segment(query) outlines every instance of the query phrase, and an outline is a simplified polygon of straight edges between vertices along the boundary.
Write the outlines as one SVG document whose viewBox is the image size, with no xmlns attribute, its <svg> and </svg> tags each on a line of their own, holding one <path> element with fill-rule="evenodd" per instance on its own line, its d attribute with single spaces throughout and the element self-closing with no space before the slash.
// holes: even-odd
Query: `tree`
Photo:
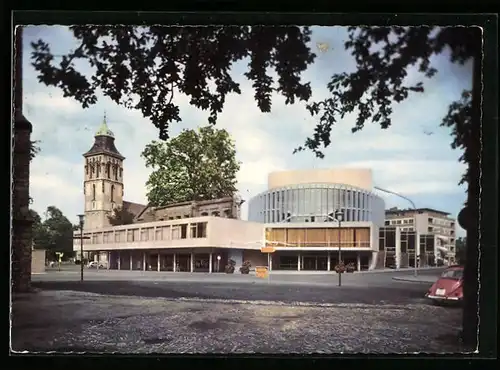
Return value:
<svg viewBox="0 0 500 370">
<path fill-rule="evenodd" d="M 40 249 L 46 249 L 48 258 L 55 258 L 55 252 L 63 252 L 65 257 L 69 257 L 73 252 L 73 226 L 70 222 L 56 206 L 48 206 L 45 214 L 45 220 L 42 220 L 36 211 L 30 210 L 32 216 L 34 221 L 33 226 L 33 243 L 35 248 Z"/>
<path fill-rule="evenodd" d="M 456 255 L 457 263 L 460 264 L 465 264 L 466 260 L 466 238 L 464 237 L 459 237 L 456 241 Z"/>
<path fill-rule="evenodd" d="M 180 120 L 178 107 L 172 102 L 173 93 L 176 89 L 190 97 L 193 106 L 210 111 L 209 123 L 216 123 L 217 113 L 221 111 L 228 93 L 241 93 L 239 87 L 227 73 L 231 64 L 250 55 L 249 71 L 244 75 L 253 82 L 257 104 L 263 113 L 271 110 L 271 93 L 274 89 L 286 97 L 286 104 L 293 104 L 296 99 L 308 101 L 311 95 L 310 84 L 301 82 L 300 75 L 315 59 L 308 46 L 310 31 L 307 27 L 187 27 L 134 27 L 79 26 L 70 28 L 81 46 L 64 56 L 58 66 L 53 65 L 53 57 L 48 44 L 40 40 L 33 44 L 32 60 L 40 81 L 48 85 L 61 87 L 65 96 L 73 97 L 86 108 L 97 101 L 95 91 L 99 88 L 114 101 L 128 108 L 139 109 L 159 129 L 160 139 L 168 138 L 168 123 Z M 407 99 L 413 93 L 425 91 L 422 81 L 409 86 L 405 81 L 408 67 L 417 65 L 425 78 L 431 78 L 437 71 L 431 64 L 430 56 L 441 53 L 446 48 L 450 50 L 450 63 L 463 63 L 473 59 L 474 76 L 481 76 L 481 29 L 476 27 L 350 27 L 345 47 L 355 58 L 357 66 L 356 72 L 333 75 L 328 85 L 331 96 L 322 101 L 309 103 L 308 110 L 319 119 L 314 134 L 295 150 L 311 149 L 319 157 L 324 157 L 320 148 L 329 146 L 332 126 L 348 113 L 355 113 L 357 118 L 353 132 L 361 130 L 370 120 L 385 129 L 391 126 L 392 105 Z M 462 181 L 468 182 L 468 195 L 469 219 L 479 220 L 478 196 L 479 192 L 480 118 L 481 81 L 476 77 L 471 91 L 463 92 L 462 97 L 451 105 L 442 125 L 451 127 L 453 138 L 452 147 L 464 148 L 463 161 L 469 165 Z M 464 274 L 464 340 L 475 345 L 477 330 L 477 263 L 478 233 L 475 227 L 467 230 L 467 261 Z M 86 59 L 95 70 L 91 80 L 76 70 L 73 62 L 77 59 Z M 269 68 L 274 68 L 279 76 L 276 88 L 273 80 L 267 73 Z M 210 80 L 216 84 L 216 91 L 212 93 L 208 87 Z M 139 99 L 137 104 L 132 103 L 137 94 Z"/>
<path fill-rule="evenodd" d="M 258 106 L 264 113 L 271 110 L 271 94 L 274 89 L 285 96 L 288 103 L 293 104 L 295 99 L 306 100 L 311 96 L 310 83 L 301 84 L 300 75 L 315 58 L 308 46 L 310 31 L 307 27 L 259 27 L 239 26 L 175 27 L 155 26 L 147 27 L 123 26 L 71 26 L 70 30 L 79 43 L 77 49 L 63 56 L 58 66 L 54 65 L 50 46 L 42 40 L 33 43 L 32 62 L 39 74 L 37 79 L 44 84 L 61 88 L 65 96 L 73 97 L 85 108 L 97 102 L 95 91 L 99 89 L 116 103 L 131 109 L 137 109 L 159 129 L 160 140 L 167 140 L 170 121 L 180 122 L 179 107 L 172 102 L 175 91 L 189 96 L 191 105 L 210 112 L 209 122 L 214 124 L 224 105 L 228 93 L 241 93 L 239 86 L 228 73 L 232 64 L 250 56 L 249 70 L 244 75 L 252 81 Z M 87 61 L 94 70 L 90 78 L 75 69 L 74 62 L 79 59 Z M 271 67 L 279 75 L 277 87 L 272 88 L 273 80 L 268 74 Z M 209 91 L 208 82 L 215 82 L 216 91 Z"/>
<path fill-rule="evenodd" d="M 108 215 L 108 219 L 111 225 L 115 226 L 132 224 L 134 220 L 135 215 L 122 207 L 118 207 L 114 209 L 112 214 Z"/>
<path fill-rule="evenodd" d="M 45 249 L 49 243 L 49 236 L 45 229 L 41 218 L 39 214 L 34 210 L 30 210 L 31 215 L 33 222 L 32 228 L 33 232 L 33 247 L 36 249 Z"/>
<path fill-rule="evenodd" d="M 36 140 L 35 141 L 31 141 L 30 154 L 30 160 L 33 160 L 40 151 L 40 149 L 39 145 L 40 141 Z"/>
<path fill-rule="evenodd" d="M 232 196 L 236 190 L 236 175 L 241 165 L 236 161 L 236 151 L 234 143 L 227 131 L 223 129 L 214 129 L 211 125 L 194 130 L 184 130 L 177 136 L 165 142 L 154 141 L 146 146 L 142 154 L 146 161 L 146 166 L 154 169 L 147 182 L 148 192 L 148 200 L 151 205 L 160 206 L 175 202 L 215 199 L 227 196 Z"/>
</svg>

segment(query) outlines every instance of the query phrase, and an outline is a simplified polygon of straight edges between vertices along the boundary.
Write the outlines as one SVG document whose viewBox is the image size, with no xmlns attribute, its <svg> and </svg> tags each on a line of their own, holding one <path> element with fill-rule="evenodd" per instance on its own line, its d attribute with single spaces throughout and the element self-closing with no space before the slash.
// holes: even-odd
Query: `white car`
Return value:
<svg viewBox="0 0 500 370">
<path fill-rule="evenodd" d="M 107 267 L 107 266 L 106 262 L 104 262 L 92 261 L 88 263 L 87 268 L 97 268 L 102 269 Z"/>
</svg>

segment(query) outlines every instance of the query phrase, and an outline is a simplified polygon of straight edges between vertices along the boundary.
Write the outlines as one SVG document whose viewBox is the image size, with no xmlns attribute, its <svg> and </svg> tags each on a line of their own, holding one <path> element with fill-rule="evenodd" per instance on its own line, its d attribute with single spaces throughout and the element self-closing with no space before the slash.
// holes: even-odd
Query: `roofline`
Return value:
<svg viewBox="0 0 500 370">
<path fill-rule="evenodd" d="M 85 158 L 102 154 L 111 156 L 117 158 L 121 160 L 125 160 L 127 158 L 119 154 L 117 154 L 112 152 L 102 151 L 98 151 L 100 152 L 95 152 L 91 153 L 87 152 L 81 155 Z"/>
<path fill-rule="evenodd" d="M 404 209 L 400 209 L 390 210 L 392 209 L 385 210 L 385 214 L 395 214 L 405 212 L 410 212 L 429 211 L 441 214 L 449 217 L 450 213 L 434 209 L 425 207 L 423 208 L 418 208 L 414 209 L 410 208 Z"/>
</svg>

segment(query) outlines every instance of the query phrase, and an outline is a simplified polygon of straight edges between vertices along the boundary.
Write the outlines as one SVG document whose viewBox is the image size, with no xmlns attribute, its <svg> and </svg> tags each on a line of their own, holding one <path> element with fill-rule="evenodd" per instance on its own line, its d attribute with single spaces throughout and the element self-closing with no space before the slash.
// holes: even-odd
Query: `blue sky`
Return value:
<svg viewBox="0 0 500 370">
<path fill-rule="evenodd" d="M 457 186 L 465 167 L 458 160 L 462 151 L 450 149 L 450 129 L 438 127 L 450 104 L 460 96 L 461 91 L 471 85 L 471 65 L 460 66 L 450 63 L 445 53 L 432 59 L 439 72 L 432 80 L 425 80 L 426 93 L 415 95 L 394 107 L 393 126 L 385 131 L 375 124 L 367 124 L 363 130 L 355 134 L 351 133 L 355 117 L 349 115 L 332 130 L 332 145 L 325 152 L 325 159 L 319 159 L 309 152 L 292 154 L 293 149 L 302 144 L 306 136 L 313 132 L 315 122 L 301 103 L 286 107 L 283 97 L 274 96 L 272 112 L 265 114 L 260 112 L 255 103 L 251 86 L 243 76 L 246 66 L 245 62 L 235 63 L 232 74 L 241 84 L 242 94 L 228 97 L 223 113 L 219 116 L 218 127 L 226 128 L 235 139 L 238 159 L 243 163 L 238 177 L 240 194 L 246 199 L 266 189 L 267 173 L 278 170 L 339 167 L 365 167 L 373 169 L 374 183 L 378 186 L 399 192 L 411 198 L 418 207 L 429 207 L 443 210 L 455 217 L 466 199 L 465 186 Z M 60 90 L 40 84 L 30 63 L 31 42 L 41 38 L 50 43 L 53 54 L 63 54 L 76 47 L 72 34 L 63 26 L 30 26 L 24 30 L 24 113 L 33 124 L 33 139 L 41 141 L 41 153 L 33 160 L 31 172 L 31 195 L 34 199 L 33 208 L 42 214 L 48 205 L 56 205 L 75 223 L 77 214 L 83 211 L 83 153 L 91 147 L 94 134 L 101 122 L 106 111 L 110 128 L 115 134 L 117 147 L 125 157 L 125 200 L 146 203 L 145 183 L 149 174 L 140 155 L 145 145 L 159 136 L 155 127 L 138 112 L 121 108 L 103 96 L 95 106 L 85 109 L 70 98 L 63 98 Z M 331 75 L 338 72 L 351 71 L 355 68 L 353 58 L 342 47 L 347 34 L 344 27 L 313 27 L 311 46 L 318 56 L 315 62 L 303 75 L 303 79 L 310 81 L 313 89 L 313 99 L 318 100 L 327 96 L 326 85 Z M 185 129 L 207 124 L 207 114 L 190 106 L 185 96 L 179 95 L 175 99 L 180 106 L 182 122 L 171 125 L 171 135 Z M 387 206 L 409 207 L 407 202 L 396 197 L 383 194 Z M 407 79 L 423 80 L 416 71 L 410 70 Z M 317 48 L 317 43 L 328 43 L 329 50 L 321 53 Z M 430 137 L 424 131 L 435 132 Z"/>
</svg>

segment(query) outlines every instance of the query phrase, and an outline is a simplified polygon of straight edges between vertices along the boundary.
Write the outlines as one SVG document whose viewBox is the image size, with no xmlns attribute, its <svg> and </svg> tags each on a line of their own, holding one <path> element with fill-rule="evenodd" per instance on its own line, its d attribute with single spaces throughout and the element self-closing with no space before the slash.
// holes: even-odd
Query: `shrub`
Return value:
<svg viewBox="0 0 500 370">
<path fill-rule="evenodd" d="M 249 274 L 250 270 L 251 264 L 249 261 L 245 261 L 240 268 L 240 272 L 243 274 Z"/>
<path fill-rule="evenodd" d="M 236 262 L 234 260 L 230 259 L 225 267 L 225 273 L 230 274 L 234 273 L 235 269 Z"/>
<path fill-rule="evenodd" d="M 351 262 L 346 265 L 346 272 L 351 273 L 353 273 L 356 269 L 355 263 Z"/>
<path fill-rule="evenodd" d="M 344 273 L 346 269 L 346 268 L 343 262 L 341 262 L 334 267 L 335 272 L 340 273 Z"/>
</svg>

